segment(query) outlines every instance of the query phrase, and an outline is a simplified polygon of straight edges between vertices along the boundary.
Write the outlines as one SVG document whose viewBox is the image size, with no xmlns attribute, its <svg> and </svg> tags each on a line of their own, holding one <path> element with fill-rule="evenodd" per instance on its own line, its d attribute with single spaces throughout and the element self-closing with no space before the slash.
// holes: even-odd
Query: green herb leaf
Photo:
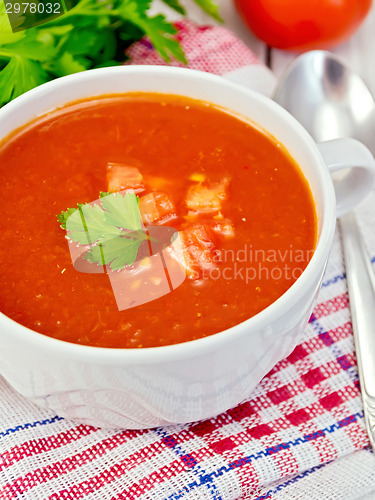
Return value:
<svg viewBox="0 0 375 500">
<path fill-rule="evenodd" d="M 59 215 L 58 213 L 57 218 L 58 222 L 60 222 L 60 226 L 61 228 L 66 230 L 66 224 L 67 220 L 69 217 L 71 215 L 84 205 L 85 204 L 77 204 L 77 208 L 68 208 L 67 211 L 62 211 Z M 99 198 L 102 198 L 110 195 L 114 193 L 100 191 Z"/>
<path fill-rule="evenodd" d="M 81 72 L 87 69 L 91 66 L 91 62 L 88 60 L 83 58 L 79 59 L 74 57 L 71 53 L 65 51 L 61 56 L 54 60 L 51 66 L 55 75 L 59 77 L 75 73 Z"/>
<path fill-rule="evenodd" d="M 67 211 L 63 211 L 59 214 L 57 215 L 57 219 L 60 224 L 61 228 L 65 229 L 66 231 L 66 223 L 68 219 L 70 216 L 71 215 L 79 209 L 77 208 L 68 208 Z"/>
<path fill-rule="evenodd" d="M 16 58 L 12 58 L 1 72 L 0 75 L 0 106 L 17 97 L 27 91 L 39 85 L 48 81 L 47 73 L 41 67 L 37 62 L 26 59 Z"/>
<path fill-rule="evenodd" d="M 20 14 L 6 14 L 5 3 L 1 0 L 0 1 L 0 41 L 1 39 L 1 35 L 8 34 L 12 34 L 12 28 L 8 18 L 12 18 L 12 25 L 14 29 L 22 25 L 24 20 L 23 16 Z"/>
<path fill-rule="evenodd" d="M 177 30 L 163 15 L 151 16 L 148 13 L 152 0 L 66 0 L 69 10 L 63 15 L 29 29 L 12 33 L 3 1 L 0 0 L 0 106 L 30 89 L 54 78 L 92 68 L 116 65 L 125 60 L 124 49 L 145 35 L 149 37 L 155 48 L 167 62 L 174 58 L 184 63 L 187 62 L 183 51 L 175 35 Z M 220 19 L 214 0 L 194 0 L 198 5 L 216 19 Z M 167 4 L 179 12 L 184 14 L 184 9 L 179 0 L 162 0 Z M 22 27 L 25 15 L 12 18 L 13 28 Z"/>
<path fill-rule="evenodd" d="M 43 38 L 39 38 L 39 32 L 32 30 L 24 31 L 21 36 L 12 34 L 0 36 L 0 68 L 2 67 L 0 74 L 0 106 L 13 99 L 25 92 L 43 83 L 47 82 L 50 78 L 42 63 L 48 60 L 54 53 L 50 45 Z"/>
<path fill-rule="evenodd" d="M 133 193 L 126 193 L 125 196 L 118 194 L 104 197 L 102 203 L 102 208 L 105 210 L 104 217 L 105 222 L 111 225 L 132 231 L 141 231 L 142 227 L 138 204 L 138 197 Z"/>
<path fill-rule="evenodd" d="M 0 48 L 0 52 L 2 56 L 11 58 L 15 57 L 27 60 L 42 62 L 48 61 L 56 53 L 53 47 L 50 43 L 51 40 L 44 37 L 42 32 L 36 29 L 31 29 L 23 32 L 21 37 L 10 35 L 7 38 L 2 40 Z"/>
<path fill-rule="evenodd" d="M 222 22 L 223 20 L 220 15 L 218 6 L 214 0 L 194 0 L 197 5 L 198 5 L 207 13 L 212 17 L 217 20 L 217 21 Z"/>
<path fill-rule="evenodd" d="M 0 36 L 5 34 L 6 33 L 10 34 L 12 31 L 7 14 L 6 13 L 5 6 L 2 0 L 0 0 Z"/>
<path fill-rule="evenodd" d="M 112 225 L 106 221 L 102 207 L 96 204 L 92 205 L 87 204 L 82 206 L 70 216 L 66 222 L 66 229 L 68 233 L 68 237 L 74 242 L 85 245 L 104 241 L 118 236 L 121 232 L 119 228 Z"/>
<path fill-rule="evenodd" d="M 122 269 L 127 265 L 133 264 L 136 259 L 139 247 L 142 242 L 147 236 L 143 232 L 144 237 L 137 235 L 133 232 L 134 238 L 120 236 L 117 238 L 101 243 L 98 245 L 93 247 L 84 257 L 85 259 L 97 264 L 104 265 L 110 264 L 111 270 L 114 271 Z"/>
<path fill-rule="evenodd" d="M 187 14 L 185 9 L 178 0 L 162 0 L 165 4 L 179 13 L 183 15 Z"/>
<path fill-rule="evenodd" d="M 106 192 L 100 191 L 99 198 L 102 198 L 108 196 L 112 194 L 111 192 Z"/>
<path fill-rule="evenodd" d="M 172 56 L 186 65 L 187 61 L 179 42 L 173 36 L 177 31 L 172 24 L 167 21 L 163 15 L 158 15 L 154 17 L 147 17 L 146 13 L 150 4 L 150 0 L 140 0 L 136 2 L 133 0 L 122 0 L 121 5 L 118 6 L 118 12 L 121 17 L 130 21 L 141 29 L 149 37 L 155 48 L 166 61 L 170 61 Z"/>
<path fill-rule="evenodd" d="M 84 258 L 90 261 L 102 265 L 110 264 L 111 270 L 117 270 L 131 264 L 135 261 L 140 244 L 149 238 L 143 230 L 138 205 L 138 197 L 133 193 L 117 194 L 100 192 L 101 204 L 78 204 L 78 208 L 70 208 L 57 216 L 62 228 L 66 230 L 68 238 L 72 241 L 81 245 L 86 245 L 96 243 L 86 254 Z"/>
</svg>

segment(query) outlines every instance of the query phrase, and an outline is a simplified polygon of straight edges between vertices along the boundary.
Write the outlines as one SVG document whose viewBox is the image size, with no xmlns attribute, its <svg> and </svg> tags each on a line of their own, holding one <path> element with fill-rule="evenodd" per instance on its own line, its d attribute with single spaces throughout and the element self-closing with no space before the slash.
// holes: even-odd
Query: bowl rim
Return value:
<svg viewBox="0 0 375 500">
<path fill-rule="evenodd" d="M 282 315 L 286 305 L 293 296 L 297 296 L 308 284 L 316 279 L 316 274 L 324 269 L 333 238 L 336 218 L 335 193 L 331 177 L 314 140 L 298 121 L 277 103 L 255 91 L 217 75 L 187 68 L 146 65 L 124 65 L 124 66 L 93 69 L 59 78 L 41 85 L 18 97 L 0 109 L 0 120 L 8 114 L 17 112 L 29 102 L 43 95 L 47 92 L 56 92 L 67 84 L 84 82 L 98 75 L 114 77 L 128 72 L 150 77 L 157 74 L 163 73 L 170 78 L 177 77 L 199 79 L 211 84 L 224 86 L 258 101 L 261 105 L 282 118 L 293 134 L 298 135 L 313 158 L 319 173 L 319 181 L 322 195 L 323 215 L 321 223 L 321 230 L 313 256 L 299 278 L 281 296 L 260 312 L 244 321 L 210 336 L 181 343 L 163 346 L 142 348 L 121 348 L 99 347 L 77 344 L 47 336 L 22 325 L 0 311 L 0 325 L 6 328 L 1 328 L 0 335 L 10 333 L 16 341 L 34 344 L 37 348 L 52 351 L 62 357 L 105 364 L 110 364 L 114 362 L 130 365 L 166 363 L 166 361 L 193 358 L 219 350 L 229 342 L 233 342 L 245 335 L 251 335 L 252 330 L 266 327 L 274 319 Z M 42 117 L 50 111 L 43 111 L 34 118 Z M 73 97 L 71 101 L 64 99 L 61 105 L 75 101 Z M 178 91 L 175 95 L 183 95 Z M 27 120 L 24 125 L 31 121 Z"/>
</svg>

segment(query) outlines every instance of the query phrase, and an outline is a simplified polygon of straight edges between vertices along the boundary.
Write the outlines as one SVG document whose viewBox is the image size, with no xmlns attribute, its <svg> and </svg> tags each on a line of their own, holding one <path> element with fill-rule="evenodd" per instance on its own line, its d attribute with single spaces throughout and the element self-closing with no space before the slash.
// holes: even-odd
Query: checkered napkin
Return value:
<svg viewBox="0 0 375 500">
<path fill-rule="evenodd" d="M 369 450 L 359 389 L 345 275 L 339 236 L 337 232 L 318 302 L 301 342 L 288 358 L 280 362 L 262 381 L 248 399 L 236 407 L 212 419 L 186 425 L 140 431 L 114 431 L 102 430 L 63 419 L 28 402 L 8 386 L 5 380 L 0 380 L 0 499 L 58 500 L 63 499 L 183 500 L 296 499 L 354 499 L 375 488 L 375 458 Z M 243 44 L 224 28 L 198 27 L 186 21 L 178 24 L 180 38 L 192 67 L 223 74 L 249 64 L 259 64 L 254 55 Z M 372 230 L 375 224 L 374 196 L 357 212 L 371 256 L 375 262 L 375 237 Z M 129 50 L 134 62 L 162 64 L 148 40 L 143 40 Z"/>
</svg>

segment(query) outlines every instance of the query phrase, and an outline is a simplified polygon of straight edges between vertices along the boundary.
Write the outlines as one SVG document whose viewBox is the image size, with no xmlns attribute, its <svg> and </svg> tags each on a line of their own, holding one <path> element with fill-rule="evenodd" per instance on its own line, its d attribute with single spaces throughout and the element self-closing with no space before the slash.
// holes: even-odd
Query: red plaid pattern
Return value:
<svg viewBox="0 0 375 500">
<path fill-rule="evenodd" d="M 0 499 L 46 499 L 53 500 L 86 498 L 91 499 L 161 500 L 222 499 L 226 500 L 274 498 L 280 489 L 304 474 L 318 470 L 320 466 L 368 445 L 359 390 L 346 287 L 338 237 L 336 239 L 318 302 L 306 330 L 303 341 L 290 356 L 279 363 L 263 380 L 247 401 L 213 419 L 192 424 L 144 431 L 110 432 L 64 420 L 27 402 L 8 387 L 4 380 L 0 385 Z M 245 64 L 256 63 L 256 57 L 225 28 L 201 28 L 187 22 L 181 22 L 179 35 L 192 67 L 221 74 Z M 131 48 L 129 52 L 137 64 L 163 64 L 146 40 Z"/>
</svg>

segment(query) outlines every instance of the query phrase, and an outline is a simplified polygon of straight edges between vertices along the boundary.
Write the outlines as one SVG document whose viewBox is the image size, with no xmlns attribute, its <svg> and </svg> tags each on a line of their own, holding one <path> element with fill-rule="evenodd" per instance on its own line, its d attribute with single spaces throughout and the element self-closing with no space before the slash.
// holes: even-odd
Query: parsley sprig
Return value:
<svg viewBox="0 0 375 500">
<path fill-rule="evenodd" d="M 33 88 L 54 78 L 89 69 L 120 64 L 125 59 L 124 50 L 131 44 L 147 34 L 159 54 L 168 62 L 172 57 L 186 64 L 185 55 L 178 41 L 175 37 L 176 29 L 163 15 L 150 16 L 149 9 L 153 0 L 66 0 L 67 5 L 72 7 L 67 13 L 38 26 L 15 33 L 11 32 L 3 0 L 0 0 L 0 106 Z M 220 19 L 217 6 L 213 0 L 194 0 L 198 5 L 216 19 Z M 179 0 L 162 0 L 169 6 L 180 13 L 186 13 Z M 22 27 L 24 17 L 20 16 L 15 22 Z"/>
<path fill-rule="evenodd" d="M 149 238 L 143 229 L 138 206 L 138 197 L 133 193 L 118 194 L 106 193 L 101 193 L 101 202 L 93 204 L 79 204 L 77 208 L 69 208 L 57 216 L 62 228 L 67 231 L 67 236 L 71 241 L 81 245 L 95 245 L 83 256 L 86 260 L 101 265 L 109 265 L 112 271 L 123 269 L 127 265 L 135 263 L 140 244 Z"/>
</svg>

